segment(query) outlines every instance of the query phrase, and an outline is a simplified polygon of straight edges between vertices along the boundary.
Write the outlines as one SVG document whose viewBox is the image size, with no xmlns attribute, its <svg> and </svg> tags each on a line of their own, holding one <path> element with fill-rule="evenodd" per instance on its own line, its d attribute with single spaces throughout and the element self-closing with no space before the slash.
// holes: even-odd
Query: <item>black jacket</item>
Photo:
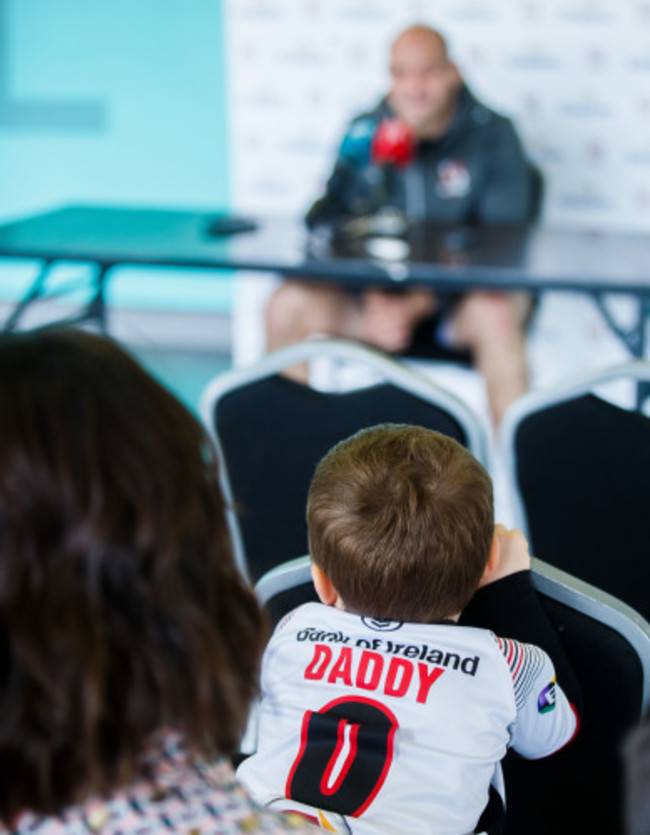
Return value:
<svg viewBox="0 0 650 835">
<path fill-rule="evenodd" d="M 341 144 L 336 162 L 324 195 L 309 210 L 306 221 L 309 226 L 374 212 L 383 205 L 391 205 L 403 209 L 411 220 L 432 219 L 451 224 L 486 224 L 530 221 L 536 210 L 531 168 L 526 159 L 511 121 L 481 104 L 464 85 L 459 94 L 457 111 L 449 131 L 441 139 L 419 141 L 414 162 L 400 168 L 382 169 L 371 162 L 370 149 L 372 136 L 379 122 L 394 115 L 385 99 L 373 110 L 352 120 Z"/>
</svg>

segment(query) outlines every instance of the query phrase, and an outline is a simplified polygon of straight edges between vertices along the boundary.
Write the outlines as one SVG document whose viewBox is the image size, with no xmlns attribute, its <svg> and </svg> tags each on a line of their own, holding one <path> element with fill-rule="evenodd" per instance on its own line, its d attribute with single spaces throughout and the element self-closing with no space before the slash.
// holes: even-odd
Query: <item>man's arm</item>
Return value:
<svg viewBox="0 0 650 835">
<path fill-rule="evenodd" d="M 461 615 L 460 622 L 465 625 L 490 629 L 498 635 L 541 647 L 550 657 L 557 673 L 558 679 L 571 703 L 580 711 L 583 700 L 581 687 L 574 673 L 557 631 L 551 622 L 532 583 L 527 541 L 519 531 L 507 531 L 503 525 L 497 525 L 496 531 L 501 543 L 501 558 L 496 570 L 487 583 L 480 588 Z"/>
<path fill-rule="evenodd" d="M 486 174 L 477 203 L 476 214 L 479 222 L 489 224 L 526 222 L 532 219 L 535 210 L 534 201 L 533 176 L 531 168 L 525 157 L 521 143 L 510 121 L 506 119 L 502 119 L 494 126 Z"/>
<path fill-rule="evenodd" d="M 376 113 L 359 115 L 350 122 L 339 146 L 335 163 L 326 186 L 325 194 L 312 205 L 306 216 L 306 224 L 311 228 L 320 223 L 326 223 L 366 214 L 373 208 L 377 198 L 378 174 L 377 168 L 371 164 L 371 151 L 373 138 L 380 118 Z"/>
<path fill-rule="evenodd" d="M 308 227 L 312 228 L 319 224 L 333 222 L 354 214 L 352 207 L 357 189 L 356 182 L 358 174 L 353 165 L 339 157 L 336 162 L 333 170 L 327 183 L 324 195 L 315 201 L 307 212 L 305 222 Z"/>
</svg>

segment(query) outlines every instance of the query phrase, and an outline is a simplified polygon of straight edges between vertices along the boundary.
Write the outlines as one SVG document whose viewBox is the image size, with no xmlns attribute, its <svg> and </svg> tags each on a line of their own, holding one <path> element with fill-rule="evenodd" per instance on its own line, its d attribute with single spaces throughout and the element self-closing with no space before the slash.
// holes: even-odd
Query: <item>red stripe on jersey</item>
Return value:
<svg viewBox="0 0 650 835">
<path fill-rule="evenodd" d="M 523 664 L 525 659 L 525 653 L 522 645 L 517 642 L 518 656 L 518 661 L 515 668 L 512 672 L 513 680 L 516 680 Z"/>
</svg>

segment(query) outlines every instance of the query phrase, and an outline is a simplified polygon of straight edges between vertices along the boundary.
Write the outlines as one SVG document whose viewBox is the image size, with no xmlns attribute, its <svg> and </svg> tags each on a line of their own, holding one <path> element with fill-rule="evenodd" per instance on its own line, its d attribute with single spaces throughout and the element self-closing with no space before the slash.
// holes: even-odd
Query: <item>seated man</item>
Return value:
<svg viewBox="0 0 650 835">
<path fill-rule="evenodd" d="M 533 213 L 533 192 L 530 170 L 511 122 L 479 103 L 464 84 L 457 68 L 449 59 L 444 38 L 433 29 L 420 25 L 404 30 L 392 44 L 390 69 L 392 80 L 390 92 L 374 110 L 355 119 L 350 126 L 324 196 L 314 204 L 307 217 L 309 226 L 368 212 L 368 193 L 377 167 L 352 161 L 344 150 L 356 134 L 388 118 L 399 118 L 410 126 L 419 142 L 413 163 L 395 171 L 390 186 L 389 202 L 405 211 L 411 219 L 433 219 L 452 224 L 491 224 L 525 222 Z M 267 350 L 273 350 L 316 333 L 361 340 L 393 353 L 402 352 L 409 347 L 415 329 L 437 312 L 438 318 L 429 333 L 441 335 L 449 347 L 469 350 L 485 380 L 488 400 L 496 424 L 508 406 L 528 388 L 524 325 L 530 305 L 526 295 L 474 291 L 455 299 L 439 299 L 427 288 L 415 288 L 396 293 L 370 288 L 359 296 L 334 285 L 319 285 L 294 280 L 284 282 L 274 293 L 266 310 Z"/>
</svg>

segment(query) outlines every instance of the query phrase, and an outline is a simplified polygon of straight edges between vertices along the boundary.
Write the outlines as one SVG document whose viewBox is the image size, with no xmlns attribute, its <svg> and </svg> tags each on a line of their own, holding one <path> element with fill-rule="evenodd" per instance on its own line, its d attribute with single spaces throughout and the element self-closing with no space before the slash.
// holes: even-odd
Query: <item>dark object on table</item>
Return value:
<svg viewBox="0 0 650 835">
<path fill-rule="evenodd" d="M 254 231 L 258 228 L 258 223 L 252 219 L 240 216 L 227 214 L 216 215 L 209 220 L 205 228 L 205 234 L 216 237 Z"/>
</svg>

